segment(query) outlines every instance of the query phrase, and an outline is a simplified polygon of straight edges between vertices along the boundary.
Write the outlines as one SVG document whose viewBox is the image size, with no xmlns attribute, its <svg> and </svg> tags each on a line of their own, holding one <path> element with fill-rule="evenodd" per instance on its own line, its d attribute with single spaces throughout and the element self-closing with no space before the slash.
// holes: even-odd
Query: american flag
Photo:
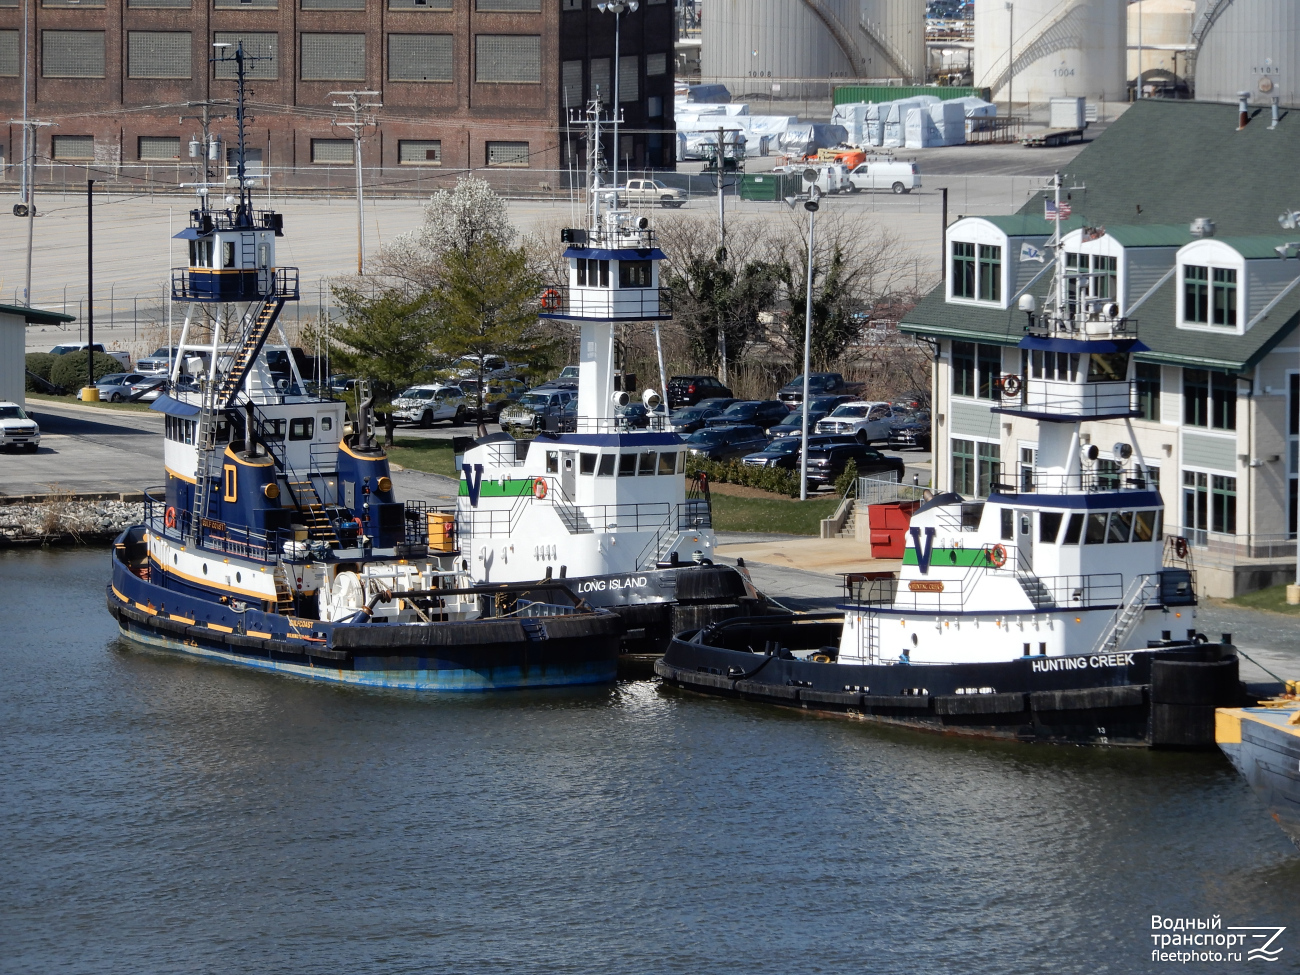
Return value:
<svg viewBox="0 0 1300 975">
<path fill-rule="evenodd" d="M 1072 206 L 1067 202 L 1060 202 L 1059 207 L 1054 200 L 1045 200 L 1045 219 L 1049 221 L 1062 220 L 1068 219 L 1072 213 Z"/>
</svg>

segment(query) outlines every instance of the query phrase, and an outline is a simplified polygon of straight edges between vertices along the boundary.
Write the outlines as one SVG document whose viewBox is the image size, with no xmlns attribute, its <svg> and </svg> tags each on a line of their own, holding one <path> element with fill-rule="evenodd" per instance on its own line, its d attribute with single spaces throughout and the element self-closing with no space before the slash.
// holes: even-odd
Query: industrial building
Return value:
<svg viewBox="0 0 1300 975">
<path fill-rule="evenodd" d="M 37 135 L 38 181 L 61 179 L 59 169 L 92 167 L 113 177 L 185 163 L 187 143 L 200 132 L 193 103 L 233 97 L 233 64 L 212 64 L 213 44 L 242 42 L 251 62 L 253 116 L 249 139 L 255 174 L 265 168 L 306 185 L 332 167 L 353 165 L 352 135 L 339 125 L 336 91 L 367 90 L 366 102 L 383 103 L 363 143 L 363 164 L 396 180 L 466 169 L 560 170 L 565 166 L 560 135 L 569 108 L 577 108 L 597 90 L 610 103 L 616 17 L 596 10 L 595 0 L 45 0 L 24 5 L 18 0 L 0 1 L 0 105 L 10 118 L 21 118 L 24 72 L 31 116 L 57 122 Z M 673 166 L 672 115 L 674 22 L 670 0 L 643 0 L 620 17 L 620 100 L 626 127 L 620 157 L 639 167 Z M 20 127 L 10 124 L 3 147 L 11 179 L 22 142 Z M 227 117 L 213 128 L 230 143 L 233 107 L 210 109 Z"/>
<path fill-rule="evenodd" d="M 1238 111 L 1231 105 L 1146 99 L 1133 105 L 1070 164 L 1064 198 L 1074 209 L 1060 248 L 1049 247 L 1054 226 L 1044 219 L 1044 194 L 1036 195 L 1015 215 L 958 218 L 945 231 L 946 279 L 906 316 L 899 329 L 930 340 L 934 350 L 934 488 L 974 496 L 987 495 L 994 484 L 1032 490 L 1035 449 L 1033 424 L 997 411 L 1005 377 L 1076 368 L 1060 353 L 1054 362 L 1026 361 L 1018 345 L 1029 324 L 1019 299 L 1031 295 L 1040 309 L 1062 276 L 1067 300 L 1125 320 L 1143 346 L 1128 378 L 1136 417 L 1084 423 L 1083 435 L 1097 450 L 1094 473 L 1104 481 L 1114 443 L 1132 445 L 1148 478 L 1164 496 L 1166 533 L 1188 539 L 1203 591 L 1223 597 L 1291 580 L 1295 572 L 1300 437 L 1300 229 L 1279 228 L 1279 217 L 1297 208 L 1290 181 L 1280 180 L 1300 151 L 1300 115 L 1285 115 L 1275 129 L 1264 112 L 1238 131 Z"/>
<path fill-rule="evenodd" d="M 1197 0 L 1195 20 L 1191 38 L 1195 96 L 1199 100 L 1236 103 L 1239 92 L 1248 92 L 1255 103 L 1267 105 L 1276 97 L 1283 107 L 1300 107 L 1300 78 L 1296 75 L 1300 60 L 1300 5 L 1293 0 L 1252 0 L 1248 3 L 1225 0 Z"/>
<path fill-rule="evenodd" d="M 710 0 L 704 8 L 701 68 L 703 81 L 727 84 L 735 91 L 764 92 L 770 84 L 780 84 L 782 97 L 825 94 L 831 80 L 924 80 L 926 72 L 925 25 L 925 0 Z"/>
</svg>

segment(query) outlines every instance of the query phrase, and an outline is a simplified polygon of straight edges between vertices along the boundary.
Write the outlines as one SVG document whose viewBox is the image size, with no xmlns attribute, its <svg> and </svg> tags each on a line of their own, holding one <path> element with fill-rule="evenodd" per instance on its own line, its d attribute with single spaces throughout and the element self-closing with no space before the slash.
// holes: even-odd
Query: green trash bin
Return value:
<svg viewBox="0 0 1300 975">
<path fill-rule="evenodd" d="M 744 174 L 740 188 L 741 199 L 763 202 L 779 202 L 789 195 L 794 195 L 801 191 L 802 182 L 798 175 L 775 173 L 764 173 L 760 174 Z"/>
</svg>

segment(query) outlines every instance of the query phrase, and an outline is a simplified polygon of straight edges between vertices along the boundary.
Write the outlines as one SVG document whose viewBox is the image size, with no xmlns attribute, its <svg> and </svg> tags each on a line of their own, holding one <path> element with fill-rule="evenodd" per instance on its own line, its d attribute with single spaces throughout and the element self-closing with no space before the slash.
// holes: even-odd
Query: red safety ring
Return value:
<svg viewBox="0 0 1300 975">
<path fill-rule="evenodd" d="M 547 498 L 548 488 L 546 480 L 539 477 L 534 480 L 533 485 L 533 494 L 536 499 L 541 500 Z"/>
<path fill-rule="evenodd" d="M 1019 376 L 1015 375 L 1008 375 L 1002 378 L 1002 390 L 1003 394 L 1009 397 L 1014 398 L 1020 394 L 1022 386 L 1022 382 Z"/>
<path fill-rule="evenodd" d="M 557 310 L 561 307 L 562 299 L 560 292 L 552 288 L 548 288 L 542 293 L 541 300 L 541 305 L 544 310 L 551 311 Z"/>
<path fill-rule="evenodd" d="M 997 568 L 1001 568 L 1006 564 L 1008 556 L 1006 550 L 1003 545 L 997 544 L 991 550 L 989 554 L 989 560 L 992 565 Z"/>
<path fill-rule="evenodd" d="M 1175 536 L 1172 540 L 1175 555 L 1180 559 L 1185 559 L 1188 551 L 1188 544 L 1186 538 L 1181 536 Z"/>
<path fill-rule="evenodd" d="M 164 520 L 165 526 L 168 528 L 175 528 L 177 521 L 177 514 L 175 508 L 171 506 L 166 508 Z"/>
</svg>

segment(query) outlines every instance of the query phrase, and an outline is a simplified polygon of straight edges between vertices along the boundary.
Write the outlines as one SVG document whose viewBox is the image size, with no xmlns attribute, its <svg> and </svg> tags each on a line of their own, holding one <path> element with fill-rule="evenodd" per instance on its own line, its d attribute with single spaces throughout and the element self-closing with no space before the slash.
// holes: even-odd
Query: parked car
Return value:
<svg viewBox="0 0 1300 975">
<path fill-rule="evenodd" d="M 145 375 L 138 373 L 112 373 L 102 377 L 95 384 L 101 400 L 106 400 L 110 402 L 121 402 L 131 397 L 132 385 L 145 379 Z"/>
<path fill-rule="evenodd" d="M 483 373 L 485 378 L 499 379 L 504 378 L 517 378 L 519 372 L 527 368 L 526 364 L 509 362 L 502 356 L 489 354 L 484 356 L 472 355 L 463 356 L 453 361 L 451 368 L 452 375 L 456 378 L 479 378 L 481 357 Z"/>
<path fill-rule="evenodd" d="M 627 185 L 617 190 L 619 203 L 658 204 L 664 207 L 681 208 L 689 197 L 684 190 L 670 187 L 661 181 L 653 179 L 633 179 L 628 181 Z M 614 202 L 614 191 L 609 189 L 602 191 L 602 201 L 607 202 Z"/>
<path fill-rule="evenodd" d="M 702 400 L 695 405 L 702 408 L 715 409 L 721 412 L 733 404 L 740 401 L 731 397 L 713 397 L 708 399 Z"/>
<path fill-rule="evenodd" d="M 793 470 L 799 466 L 802 444 L 800 438 L 785 438 L 771 441 L 763 450 L 744 456 L 741 462 L 746 466 L 785 468 Z M 852 438 L 842 437 L 809 437 L 810 454 L 813 448 L 835 443 L 856 444 Z"/>
<path fill-rule="evenodd" d="M 651 424 L 652 418 L 657 415 L 662 417 L 663 411 L 661 406 L 653 411 L 647 409 L 645 405 L 636 401 L 616 410 L 616 417 L 621 420 L 631 429 L 647 429 Z"/>
<path fill-rule="evenodd" d="M 849 383 L 838 373 L 811 373 L 808 382 L 810 396 L 822 396 L 833 395 L 844 396 L 846 400 L 852 396 L 861 393 L 864 386 L 860 383 Z M 802 402 L 803 394 L 803 375 L 798 375 L 779 391 L 777 398 L 792 409 Z"/>
<path fill-rule="evenodd" d="M 68 343 L 57 345 L 50 350 L 51 355 L 62 355 L 86 351 L 88 343 L 80 342 L 78 343 Z M 107 352 L 101 343 L 96 343 L 92 346 L 94 352 L 108 355 L 118 360 L 122 365 L 124 369 L 131 369 L 130 355 L 126 352 Z"/>
<path fill-rule="evenodd" d="M 557 433 L 576 432 L 577 400 L 576 396 L 556 406 L 549 408 L 536 416 L 537 432 Z"/>
<path fill-rule="evenodd" d="M 528 390 L 527 384 L 517 379 L 489 380 L 484 391 L 482 419 L 498 422 L 500 414 L 505 408 L 514 403 Z M 465 394 L 466 407 L 471 414 L 478 414 L 478 383 L 476 379 L 461 379 L 458 384 Z"/>
<path fill-rule="evenodd" d="M 13 401 L 0 402 L 0 447 L 19 449 L 34 453 L 38 450 L 40 439 L 39 425 L 27 415 L 21 406 Z"/>
<path fill-rule="evenodd" d="M 905 472 L 905 465 L 901 458 L 888 456 L 876 449 L 859 443 L 834 442 L 808 448 L 807 479 L 810 488 L 833 485 L 835 481 L 844 471 L 849 461 L 853 459 L 861 476 L 895 471 L 901 483 Z"/>
<path fill-rule="evenodd" d="M 539 430 L 539 418 L 545 416 L 562 416 L 563 407 L 572 402 L 576 410 L 577 391 L 565 389 L 544 389 L 539 387 L 522 395 L 517 402 L 505 408 L 500 415 L 500 422 L 503 428 L 514 427 L 530 430 Z"/>
<path fill-rule="evenodd" d="M 161 347 L 149 355 L 138 360 L 135 367 L 137 372 L 149 375 L 166 375 L 179 353 L 179 347 Z"/>
<path fill-rule="evenodd" d="M 918 411 L 905 415 L 894 422 L 889 439 L 889 446 L 897 448 L 915 448 L 927 451 L 931 449 L 932 439 L 931 417 L 929 411 Z"/>
<path fill-rule="evenodd" d="M 769 442 L 761 427 L 750 425 L 730 425 L 704 428 L 685 438 L 685 444 L 690 452 L 713 461 L 725 461 L 761 450 Z"/>
<path fill-rule="evenodd" d="M 769 435 L 775 440 L 793 437 L 797 438 L 802 436 L 803 410 L 802 406 L 790 412 L 785 419 L 768 430 Z M 818 409 L 815 404 L 809 408 L 809 416 L 808 427 L 810 435 L 815 434 L 817 422 L 829 415 L 830 411 Z"/>
<path fill-rule="evenodd" d="M 732 390 L 715 377 L 710 375 L 670 376 L 667 392 L 670 408 L 675 409 L 683 406 L 700 405 L 703 400 L 714 398 L 732 398 Z"/>
<path fill-rule="evenodd" d="M 918 167 L 915 163 L 887 160 L 865 162 L 856 167 L 848 176 L 854 192 L 868 190 L 889 190 L 896 194 L 904 194 L 921 187 L 921 180 Z"/>
<path fill-rule="evenodd" d="M 778 424 L 789 416 L 789 411 L 783 404 L 775 400 L 766 401 L 742 401 L 736 402 L 727 407 L 720 416 L 707 420 L 707 426 L 719 426 L 741 424 L 754 424 L 765 429 Z"/>
<path fill-rule="evenodd" d="M 357 378 L 341 374 L 329 377 L 327 382 L 329 390 L 334 393 L 343 393 L 351 390 L 356 387 Z"/>
<path fill-rule="evenodd" d="M 464 391 L 458 386 L 422 385 L 409 388 L 391 401 L 394 419 L 398 422 L 416 423 L 425 428 L 440 420 L 449 420 L 453 426 L 463 424 L 468 417 L 469 409 Z"/>
<path fill-rule="evenodd" d="M 827 434 L 846 434 L 855 436 L 862 444 L 888 440 L 894 416 L 890 404 L 878 401 L 858 401 L 843 404 L 817 423 L 816 432 Z"/>
<path fill-rule="evenodd" d="M 710 407 L 700 406 L 693 406 L 679 409 L 670 414 L 669 421 L 672 432 L 680 434 L 689 434 L 703 428 L 709 418 L 721 415 L 722 410 Z"/>
</svg>

